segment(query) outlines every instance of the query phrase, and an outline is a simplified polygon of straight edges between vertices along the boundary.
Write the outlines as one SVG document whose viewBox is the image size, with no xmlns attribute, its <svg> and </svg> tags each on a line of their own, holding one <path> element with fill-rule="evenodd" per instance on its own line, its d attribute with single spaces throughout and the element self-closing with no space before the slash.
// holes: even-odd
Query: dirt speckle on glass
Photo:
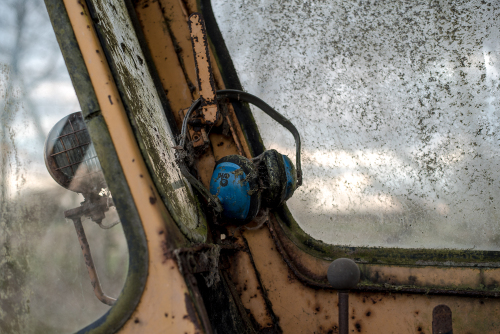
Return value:
<svg viewBox="0 0 500 334">
<path fill-rule="evenodd" d="M 497 225 L 500 215 L 500 145 L 500 118 L 498 97 L 500 88 L 500 9 L 478 1 L 454 1 L 449 3 L 421 2 L 373 2 L 333 1 L 329 2 L 275 1 L 253 2 L 225 0 L 213 3 L 214 12 L 244 90 L 256 95 L 285 115 L 299 129 L 303 142 L 303 185 L 288 202 L 288 206 L 301 227 L 314 238 L 339 245 L 477 249 L 499 250 L 500 233 Z M 253 109 L 254 115 L 267 149 L 275 149 L 294 159 L 294 144 L 292 136 L 259 110 Z"/>
</svg>

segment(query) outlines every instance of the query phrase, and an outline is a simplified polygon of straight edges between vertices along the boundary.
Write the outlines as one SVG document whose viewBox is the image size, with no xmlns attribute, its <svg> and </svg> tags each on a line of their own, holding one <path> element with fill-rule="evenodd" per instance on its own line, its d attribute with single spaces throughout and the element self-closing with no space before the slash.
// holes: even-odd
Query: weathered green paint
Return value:
<svg viewBox="0 0 500 334">
<path fill-rule="evenodd" d="M 410 274 L 409 276 L 402 279 L 392 277 L 388 280 L 388 276 L 384 276 L 384 270 L 389 266 L 375 267 L 369 265 L 361 264 L 359 266 L 362 273 L 362 280 L 359 284 L 360 287 L 377 287 L 385 289 L 389 291 L 399 291 L 422 290 L 427 293 L 431 293 L 438 290 L 442 291 L 467 292 L 475 292 L 479 291 L 488 293 L 487 295 L 491 297 L 500 297 L 500 288 L 497 283 L 486 285 L 484 278 L 484 269 L 477 268 L 461 267 L 458 273 L 454 271 L 453 274 L 461 277 L 462 271 L 465 277 L 472 271 L 476 279 L 472 283 L 454 284 L 447 282 L 446 279 L 435 280 L 433 284 L 419 284 L 419 278 Z M 449 277 L 449 273 L 445 272 L 453 268 L 440 267 L 443 277 Z M 422 267 L 424 269 L 429 267 Z"/>
</svg>

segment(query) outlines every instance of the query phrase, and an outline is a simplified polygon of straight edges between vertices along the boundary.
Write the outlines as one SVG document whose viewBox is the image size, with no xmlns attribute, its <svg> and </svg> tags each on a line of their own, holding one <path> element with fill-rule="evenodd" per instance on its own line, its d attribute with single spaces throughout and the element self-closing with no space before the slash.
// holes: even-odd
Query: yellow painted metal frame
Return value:
<svg viewBox="0 0 500 334">
<path fill-rule="evenodd" d="M 186 299 L 189 292 L 175 260 L 166 253 L 167 243 L 176 240 L 175 229 L 166 229 L 167 225 L 176 226 L 162 202 L 149 199 L 159 197 L 137 144 L 101 46 L 96 34 L 86 6 L 82 0 L 63 0 L 97 96 L 102 115 L 107 126 L 126 179 L 143 225 L 147 240 L 149 253 L 149 270 L 145 290 L 134 313 L 119 332 L 126 333 L 164 333 L 166 327 L 174 333 L 199 333 L 199 320 L 184 316 L 188 314 Z"/>
<path fill-rule="evenodd" d="M 176 262 L 169 254 L 168 247 L 178 247 L 183 241 L 172 219 L 161 201 L 150 201 L 159 197 L 137 144 L 107 62 L 84 3 L 77 0 L 63 0 L 88 70 L 104 118 L 145 231 L 149 252 L 149 271 L 145 290 L 134 313 L 120 331 L 124 333 L 196 333 L 201 331 L 198 318 L 185 317 L 189 312 L 187 299 L 190 293 Z M 277 324 L 286 333 L 315 332 L 319 333 L 336 332 L 337 296 L 331 289 L 312 287 L 302 282 L 277 247 L 276 238 L 280 238 L 284 250 L 293 258 L 294 264 L 309 277 L 322 276 L 329 262 L 304 253 L 291 241 L 279 233 L 276 220 L 271 216 L 271 221 L 263 228 L 255 230 L 228 228 L 228 233 L 243 247 L 247 247 L 249 252 L 239 252 L 230 258 L 229 275 L 240 297 L 241 302 L 260 329 L 272 329 Z M 431 333 L 432 307 L 446 303 L 454 312 L 454 328 L 456 333 L 477 331 L 483 333 L 493 333 L 498 331 L 497 315 L 500 311 L 499 299 L 465 298 L 451 296 L 382 292 L 353 292 L 350 298 L 351 328 L 359 333 Z M 182 36 L 186 31 L 186 15 L 198 7 L 194 0 L 185 3 L 177 0 L 143 1 L 136 3 L 136 10 L 162 83 L 177 120 L 181 118 L 176 111 L 188 106 L 197 93 L 196 89 L 190 89 L 189 84 L 195 77 L 189 46 L 182 46 L 184 64 L 179 62 L 169 30 L 164 25 L 166 19 L 170 20 L 173 36 Z M 420 268 L 372 265 L 369 269 L 372 273 L 376 271 L 387 278 L 400 282 L 411 277 L 428 283 L 441 279 L 457 285 L 464 283 L 477 287 L 485 281 L 470 268 L 450 268 L 444 271 L 434 267 Z M 215 160 L 229 154 L 237 154 L 239 140 L 246 156 L 251 156 L 243 135 L 232 110 L 228 118 L 233 120 L 235 140 L 219 134 L 210 134 L 213 149 L 199 160 L 198 169 L 205 184 L 209 179 Z M 220 73 L 213 65 L 215 81 L 219 88 L 225 88 Z M 156 40 L 165 48 L 153 48 L 151 42 Z M 494 282 L 497 273 L 486 272 Z M 164 56 L 174 58 L 174 62 L 164 62 Z M 178 45 L 186 45 L 187 40 L 177 40 Z M 160 7 L 169 9 L 162 12 Z"/>
</svg>

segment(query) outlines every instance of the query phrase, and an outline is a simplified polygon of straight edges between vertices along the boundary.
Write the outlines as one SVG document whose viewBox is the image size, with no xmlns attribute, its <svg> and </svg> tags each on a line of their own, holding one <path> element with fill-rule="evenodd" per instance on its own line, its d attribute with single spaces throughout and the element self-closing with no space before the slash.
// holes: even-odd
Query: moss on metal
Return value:
<svg viewBox="0 0 500 334">
<path fill-rule="evenodd" d="M 200 206 L 189 185 L 185 182 L 175 161 L 174 152 L 175 140 L 169 123 L 166 118 L 164 107 L 161 103 L 147 64 L 141 60 L 145 58 L 144 53 L 134 32 L 130 16 L 124 3 L 114 4 L 96 1 L 91 1 L 89 10 L 96 23 L 95 27 L 98 34 L 115 80 L 124 106 L 126 110 L 138 143 L 151 176 L 163 201 L 177 225 L 187 238 L 195 242 L 204 242 L 206 238 L 206 220 Z"/>
<path fill-rule="evenodd" d="M 427 265 L 446 266 L 473 266 L 496 267 L 500 267 L 500 257 L 498 252 L 488 251 L 478 251 L 443 249 L 418 249 L 379 247 L 356 247 L 333 245 L 327 244 L 319 240 L 313 238 L 303 231 L 294 219 L 288 209 L 285 205 L 275 211 L 276 216 L 285 233 L 300 249 L 313 256 L 327 260 L 332 260 L 339 257 L 347 257 L 352 258 L 361 263 L 374 264 L 387 264 L 412 265 L 429 266 Z"/>
</svg>

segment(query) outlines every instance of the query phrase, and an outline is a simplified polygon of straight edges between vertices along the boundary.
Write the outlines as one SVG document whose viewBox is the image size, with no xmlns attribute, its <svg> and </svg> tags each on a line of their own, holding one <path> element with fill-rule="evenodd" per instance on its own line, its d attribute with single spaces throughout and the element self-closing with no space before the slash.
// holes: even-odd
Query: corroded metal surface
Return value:
<svg viewBox="0 0 500 334">
<path fill-rule="evenodd" d="M 307 233 L 328 243 L 357 246 L 429 247 L 498 250 L 499 229 L 497 224 L 500 210 L 499 133 L 498 95 L 500 41 L 497 27 L 500 23 L 500 8 L 492 2 L 470 1 L 426 2 L 358 2 L 346 1 L 326 2 L 278 1 L 248 2 L 242 1 L 214 1 L 214 12 L 244 89 L 259 96 L 295 122 L 304 140 L 304 185 L 288 203 L 294 216 Z M 293 155 L 292 137 L 274 130 L 274 125 L 256 110 L 255 115 L 267 148 Z"/>
<path fill-rule="evenodd" d="M 432 333 L 435 334 L 453 334 L 452 313 L 450 308 L 446 305 L 437 305 L 433 310 Z"/>
<path fill-rule="evenodd" d="M 176 118 L 177 127 L 180 129 L 184 115 L 177 115 L 178 111 L 189 107 L 193 99 L 196 99 L 194 85 L 187 82 L 184 66 L 179 55 L 181 52 L 181 47 L 177 45 L 177 41 L 174 36 L 170 33 L 170 29 L 163 15 L 163 12 L 159 2 L 155 2 L 148 0 L 137 1 L 135 8 L 137 15 L 139 21 L 143 27 L 144 37 L 148 45 L 151 56 L 156 70 L 159 76 L 173 114 Z"/>
<path fill-rule="evenodd" d="M 182 110 L 188 108 L 194 99 L 198 97 L 198 89 L 192 82 L 191 74 L 196 79 L 193 56 L 187 19 L 181 9 L 178 0 L 171 4 L 143 0 L 136 3 L 135 8 L 149 51 L 152 57 L 152 62 L 150 66 L 154 66 L 157 72 L 179 129 L 185 116 Z M 209 147 L 201 157 L 195 162 L 201 182 L 208 187 L 215 161 Z M 199 140 L 192 143 L 195 145 L 199 144 L 203 145 L 205 141 Z M 184 51 L 185 46 L 188 52 Z"/>
<path fill-rule="evenodd" d="M 348 292 L 344 291 L 339 291 L 338 294 L 338 305 L 339 319 L 338 317 L 339 325 L 339 334 L 348 334 L 349 330 L 348 315 L 349 317 L 349 296 Z"/>
<path fill-rule="evenodd" d="M 113 305 L 116 301 L 116 299 L 110 297 L 105 294 L 102 289 L 98 276 L 97 272 L 94 265 L 93 260 L 90 249 L 80 217 L 72 219 L 77 233 L 79 242 L 81 246 L 82 252 L 84 259 L 90 278 L 93 289 L 96 296 L 99 300 L 105 304 L 109 305 Z"/>
<path fill-rule="evenodd" d="M 189 26 L 191 34 L 191 38 L 197 75 L 197 80 L 201 102 L 202 112 L 202 120 L 207 124 L 215 124 L 220 118 L 217 106 L 217 101 L 215 93 L 215 83 L 213 77 L 211 68 L 210 55 L 208 47 L 208 42 L 203 19 L 199 13 L 193 13 L 189 18 Z"/>
<path fill-rule="evenodd" d="M 204 127 L 197 127 L 196 130 L 193 126 L 189 126 L 188 128 L 189 136 L 190 139 L 194 148 L 209 144 L 210 142 L 206 131 Z M 187 109 L 183 109 L 179 111 L 179 114 L 184 118 L 189 108 Z"/>
<path fill-rule="evenodd" d="M 130 18 L 123 2 L 104 2 L 94 1 L 95 14 L 99 22 L 98 27 L 103 38 L 115 69 L 119 77 L 119 83 L 126 103 L 143 152 L 146 156 L 146 161 L 152 173 L 161 196 L 165 199 L 165 203 L 176 222 L 188 236 L 201 242 L 205 236 L 194 230 L 204 223 L 203 215 L 198 211 L 198 205 L 189 185 L 182 176 L 178 166 L 174 163 L 175 159 L 172 147 L 176 146 L 176 142 L 166 118 L 165 114 L 141 49 Z M 109 104 L 114 103 L 111 98 Z"/>
<path fill-rule="evenodd" d="M 476 332 L 485 333 L 495 333 L 500 325 L 496 312 L 500 311 L 500 299 L 462 298 L 421 294 L 412 294 L 397 292 L 373 292 L 351 291 L 349 298 L 349 332 L 360 333 L 432 333 L 432 311 L 435 306 L 442 304 L 448 305 L 454 314 L 453 328 L 458 333 Z M 320 289 L 303 284 L 287 265 L 280 253 L 276 251 L 275 244 L 267 228 L 257 230 L 245 231 L 243 235 L 248 245 L 263 288 L 275 314 L 280 327 L 284 333 L 314 332 L 319 333 L 338 333 L 339 329 L 336 291 L 324 288 Z M 254 313 L 259 309 L 250 308 Z"/>
<path fill-rule="evenodd" d="M 276 326 L 275 319 L 271 306 L 268 301 L 267 296 L 260 283 L 258 274 L 255 270 L 251 252 L 237 252 L 229 258 L 230 267 L 228 271 L 237 291 L 239 299 L 242 304 L 247 311 L 249 317 L 253 320 L 254 326 L 260 330 L 267 329 L 272 329 Z M 230 233 L 236 238 L 235 242 L 241 246 L 246 248 L 248 247 L 238 230 L 230 228 Z"/>
</svg>

